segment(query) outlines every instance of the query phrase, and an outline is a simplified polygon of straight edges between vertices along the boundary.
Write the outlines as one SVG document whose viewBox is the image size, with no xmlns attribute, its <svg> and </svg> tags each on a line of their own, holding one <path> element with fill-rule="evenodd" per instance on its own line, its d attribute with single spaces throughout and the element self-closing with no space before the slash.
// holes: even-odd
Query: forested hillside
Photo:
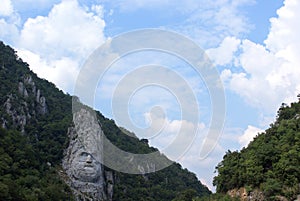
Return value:
<svg viewBox="0 0 300 201">
<path fill-rule="evenodd" d="M 269 126 L 271 127 L 264 132 L 257 135 L 253 141 L 245 148 L 240 151 L 229 151 L 224 155 L 223 159 L 216 168 L 218 174 L 214 179 L 214 184 L 217 188 L 217 192 L 221 193 L 225 193 L 233 189 L 237 189 L 244 186 L 248 194 L 256 189 L 262 192 L 266 200 L 277 200 L 285 198 L 289 200 L 295 200 L 298 194 L 300 194 L 300 101 L 292 104 L 289 106 L 283 103 L 279 110 L 276 121 Z"/>
<path fill-rule="evenodd" d="M 0 200 L 72 200 L 71 191 L 59 176 L 58 172 L 62 171 L 61 164 L 64 152 L 69 143 L 67 134 L 68 128 L 72 126 L 72 97 L 57 89 L 55 85 L 43 79 L 38 78 L 29 68 L 28 64 L 24 63 L 13 49 L 0 42 L 0 128 L 0 175 Z M 202 185 L 195 175 L 175 163 L 169 167 L 153 174 L 141 175 L 130 175 L 122 173 L 114 172 L 114 189 L 113 200 L 131 201 L 142 200 L 172 200 L 186 194 L 196 197 L 210 194 L 208 188 Z M 148 153 L 158 150 L 149 146 L 144 140 L 140 140 L 135 137 L 129 137 L 111 120 L 104 117 L 101 113 L 97 112 L 104 133 L 111 142 L 120 148 L 135 153 Z"/>
</svg>

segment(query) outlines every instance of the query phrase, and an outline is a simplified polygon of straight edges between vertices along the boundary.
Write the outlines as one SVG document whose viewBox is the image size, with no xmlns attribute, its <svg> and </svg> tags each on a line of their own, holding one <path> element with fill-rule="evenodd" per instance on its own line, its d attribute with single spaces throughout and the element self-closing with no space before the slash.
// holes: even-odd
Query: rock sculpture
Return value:
<svg viewBox="0 0 300 201">
<path fill-rule="evenodd" d="M 98 201 L 111 199 L 107 195 L 104 172 L 101 164 L 102 156 L 102 148 L 101 139 L 103 134 L 100 126 L 96 119 L 88 109 L 81 109 L 73 115 L 74 127 L 69 129 L 70 143 L 63 160 L 63 167 L 67 176 L 66 182 L 71 188 L 75 196 L 76 200 L 91 200 Z"/>
</svg>

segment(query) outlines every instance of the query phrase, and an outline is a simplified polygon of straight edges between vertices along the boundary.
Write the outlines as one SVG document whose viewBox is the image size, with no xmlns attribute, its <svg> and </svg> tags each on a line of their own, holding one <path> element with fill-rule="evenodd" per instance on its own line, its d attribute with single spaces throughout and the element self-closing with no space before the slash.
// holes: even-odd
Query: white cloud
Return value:
<svg viewBox="0 0 300 201">
<path fill-rule="evenodd" d="M 76 0 L 63 0 L 62 2 L 53 6 L 53 7 L 47 16 L 38 16 L 34 18 L 30 18 L 26 20 L 15 45 L 18 50 L 19 48 L 19 56 L 30 65 L 31 69 L 41 77 L 55 83 L 60 88 L 67 92 L 72 93 L 76 77 L 79 71 L 79 67 L 90 53 L 104 42 L 105 39 L 104 32 L 105 23 L 103 19 L 103 10 L 101 5 L 93 5 L 91 8 L 87 7 L 81 7 Z M 49 1 L 39 2 L 49 5 Z"/>
<path fill-rule="evenodd" d="M 103 18 L 104 11 L 103 6 L 99 5 L 92 5 L 91 10 L 95 12 L 98 16 L 98 17 Z"/>
<path fill-rule="evenodd" d="M 19 35 L 19 33 L 18 26 L 20 22 L 20 18 L 18 14 L 14 11 L 14 8 L 11 1 L 9 0 L 3 0 L 2 2 L 1 0 L 0 13 L 0 40 L 1 40 L 10 45 L 14 44 L 14 43 L 17 39 Z"/>
<path fill-rule="evenodd" d="M 25 62 L 30 63 L 30 67 L 39 77 L 44 78 L 54 83 L 62 89 L 66 91 L 72 91 L 78 74 L 79 72 L 79 68 L 78 63 L 70 58 L 66 57 L 61 58 L 56 60 L 47 61 L 43 59 L 38 55 L 31 52 L 27 50 L 18 50 L 18 54 Z"/>
<path fill-rule="evenodd" d="M 54 58 L 56 59 L 63 56 L 70 57 L 83 58 L 90 54 L 95 48 L 102 44 L 105 38 L 103 32 L 105 24 L 104 20 L 102 20 L 102 14 L 98 12 L 101 10 L 97 6 L 97 14 L 86 10 L 80 6 L 76 0 L 65 0 L 53 7 L 48 16 L 38 16 L 34 19 L 30 18 L 25 22 L 23 30 L 21 32 L 20 41 L 19 45 L 23 48 L 31 51 L 49 59 Z"/>
<path fill-rule="evenodd" d="M 240 72 L 234 73 L 232 69 L 231 70 L 227 69 L 222 72 L 222 77 L 225 82 L 228 78 L 228 87 L 232 90 L 239 94 L 250 104 L 256 107 L 270 112 L 277 109 L 278 103 L 282 97 L 281 95 L 285 92 L 286 86 L 290 83 L 278 72 L 281 72 L 281 66 L 284 62 L 281 58 L 277 58 L 274 54 L 266 50 L 262 45 L 256 44 L 252 42 L 244 39 L 240 47 L 242 53 L 238 57 L 238 62 L 244 72 Z"/>
<path fill-rule="evenodd" d="M 223 41 L 218 48 L 212 48 L 207 50 L 206 52 L 215 65 L 226 65 L 231 63 L 232 61 L 233 63 L 234 55 L 234 54 L 237 50 L 241 42 L 240 40 L 235 38 L 236 37 L 226 37 Z"/>
<path fill-rule="evenodd" d="M 296 96 L 299 92 L 300 84 L 299 85 L 300 65 L 299 53 L 300 45 L 300 40 L 298 36 L 300 35 L 300 29 L 298 25 L 300 2 L 292 0 L 286 0 L 284 6 L 277 11 L 279 17 L 271 19 L 271 26 L 269 35 L 265 41 L 265 45 L 257 44 L 248 40 L 243 40 L 238 48 L 242 51 L 237 52 L 238 62 L 239 72 L 236 72 L 232 69 L 227 69 L 222 72 L 222 77 L 229 88 L 239 94 L 250 104 L 268 113 L 274 113 L 282 102 L 296 101 Z"/>
<path fill-rule="evenodd" d="M 241 148 L 246 146 L 252 141 L 254 137 L 258 135 L 258 133 L 262 133 L 264 131 L 261 129 L 250 125 L 249 124 L 247 128 L 244 132 L 243 135 L 238 138 L 238 140 L 241 146 Z"/>
<path fill-rule="evenodd" d="M 18 28 L 17 28 L 16 24 L 12 23 L 8 23 L 5 19 L 1 19 L 0 17 L 0 37 L 2 41 L 3 39 L 6 43 L 11 44 L 18 38 L 19 34 Z"/>
<path fill-rule="evenodd" d="M 0 12 L 0 16 L 10 16 L 13 12 L 13 6 L 11 1 L 9 0 L 1 0 Z"/>
<path fill-rule="evenodd" d="M 297 56 L 295 55 L 289 55 L 295 51 L 297 47 L 299 47 L 300 42 L 299 35 L 300 29 L 298 20 L 300 15 L 299 12 L 300 2 L 296 0 L 284 0 L 284 6 L 277 10 L 278 18 L 270 18 L 271 25 L 270 32 L 265 42 L 267 48 L 285 58 L 292 60 L 297 59 L 292 56 Z M 289 53 L 289 50 L 294 51 Z M 298 61 L 299 61 L 299 57 L 297 55 Z"/>
</svg>

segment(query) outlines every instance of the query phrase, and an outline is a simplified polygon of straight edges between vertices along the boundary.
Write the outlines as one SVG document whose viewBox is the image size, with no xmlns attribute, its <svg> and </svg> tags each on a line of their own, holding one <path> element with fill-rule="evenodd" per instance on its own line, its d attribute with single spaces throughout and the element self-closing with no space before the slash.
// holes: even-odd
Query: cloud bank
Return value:
<svg viewBox="0 0 300 201">
<path fill-rule="evenodd" d="M 277 11 L 278 17 L 270 19 L 271 26 L 269 34 L 263 44 L 258 44 L 246 39 L 240 40 L 236 38 L 225 38 L 219 47 L 208 51 L 216 65 L 225 65 L 232 64 L 222 71 L 222 78 L 228 89 L 233 91 L 243 97 L 246 102 L 266 113 L 274 113 L 282 102 L 289 103 L 296 100 L 296 96 L 300 93 L 300 85 L 298 80 L 300 73 L 300 59 L 298 55 L 300 47 L 300 40 L 298 36 L 300 35 L 300 29 L 297 23 L 300 16 L 298 11 L 300 8 L 300 2 L 293 0 L 286 0 L 283 7 Z"/>
<path fill-rule="evenodd" d="M 59 3 L 54 5 L 47 16 L 37 16 L 33 18 L 27 18 L 22 27 L 19 24 L 18 15 L 14 10 L 12 2 L 8 0 L 5 0 L 3 5 L 0 10 L 0 15 L 7 17 L 0 19 L 0 36 L 13 44 L 18 51 L 18 55 L 26 62 L 28 62 L 32 70 L 41 77 L 53 82 L 60 88 L 67 92 L 71 92 L 73 88 L 80 67 L 88 55 L 96 48 L 104 42 L 105 38 L 104 32 L 105 22 L 103 19 L 103 7 L 99 5 L 93 5 L 89 7 L 83 7 L 75 0 L 64 0 Z"/>
</svg>

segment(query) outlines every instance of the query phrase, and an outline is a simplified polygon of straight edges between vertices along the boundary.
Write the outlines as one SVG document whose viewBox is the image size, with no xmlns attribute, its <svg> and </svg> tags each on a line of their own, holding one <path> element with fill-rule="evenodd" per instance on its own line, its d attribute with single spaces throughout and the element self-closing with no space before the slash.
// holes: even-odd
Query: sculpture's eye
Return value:
<svg viewBox="0 0 300 201">
<path fill-rule="evenodd" d="M 90 154 L 86 152 L 83 152 L 79 155 L 84 156 L 86 156 L 86 158 L 89 154 L 90 156 Z"/>
</svg>

